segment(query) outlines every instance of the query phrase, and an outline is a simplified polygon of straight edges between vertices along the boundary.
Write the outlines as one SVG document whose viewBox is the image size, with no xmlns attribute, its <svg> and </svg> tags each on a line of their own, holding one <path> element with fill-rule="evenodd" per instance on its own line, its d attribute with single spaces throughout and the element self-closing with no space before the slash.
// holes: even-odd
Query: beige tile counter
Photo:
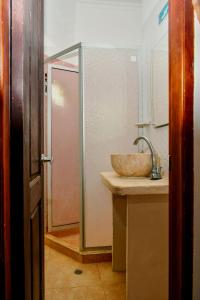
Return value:
<svg viewBox="0 0 200 300">
<path fill-rule="evenodd" d="M 161 180 L 153 181 L 148 178 L 133 178 L 121 177 L 113 172 L 102 172 L 101 177 L 103 182 L 112 193 L 113 197 L 113 271 L 127 271 L 127 300 L 168 300 L 168 177 Z"/>
<path fill-rule="evenodd" d="M 122 177 L 118 175 L 114 172 L 102 172 L 101 175 L 102 179 L 104 183 L 113 194 L 118 195 L 147 195 L 154 194 L 152 195 L 159 194 L 168 194 L 168 178 L 166 177 L 160 180 L 150 180 L 149 178 L 143 177 Z"/>
</svg>

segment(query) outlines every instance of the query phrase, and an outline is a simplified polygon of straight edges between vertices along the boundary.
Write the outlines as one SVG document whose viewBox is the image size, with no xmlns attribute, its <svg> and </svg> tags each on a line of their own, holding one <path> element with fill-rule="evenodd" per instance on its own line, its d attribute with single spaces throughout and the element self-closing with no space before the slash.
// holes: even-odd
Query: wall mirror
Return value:
<svg viewBox="0 0 200 300">
<path fill-rule="evenodd" d="M 169 71 L 168 62 L 169 58 L 168 47 L 168 33 L 165 33 L 164 35 L 152 50 L 151 57 L 151 74 L 152 72 L 151 81 L 151 88 L 152 110 L 152 120 L 155 127 L 160 127 L 169 125 L 169 112 L 168 108 L 169 90 L 169 75 L 168 77 Z"/>
</svg>

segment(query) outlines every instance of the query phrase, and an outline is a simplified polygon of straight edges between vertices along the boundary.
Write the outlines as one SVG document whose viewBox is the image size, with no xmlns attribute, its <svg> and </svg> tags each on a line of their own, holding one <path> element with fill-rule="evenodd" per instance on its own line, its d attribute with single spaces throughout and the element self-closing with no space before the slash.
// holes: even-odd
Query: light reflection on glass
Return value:
<svg viewBox="0 0 200 300">
<path fill-rule="evenodd" d="M 62 107 L 64 107 L 64 93 L 60 86 L 54 81 L 52 85 L 52 99 L 55 105 Z"/>
</svg>

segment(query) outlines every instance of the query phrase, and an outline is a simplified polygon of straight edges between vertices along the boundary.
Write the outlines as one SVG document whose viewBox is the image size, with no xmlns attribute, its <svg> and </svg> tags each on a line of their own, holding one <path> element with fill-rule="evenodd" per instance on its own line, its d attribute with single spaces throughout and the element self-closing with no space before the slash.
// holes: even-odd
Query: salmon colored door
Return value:
<svg viewBox="0 0 200 300">
<path fill-rule="evenodd" d="M 48 156 L 52 158 L 52 162 L 48 164 L 48 191 L 49 209 L 48 214 L 49 218 L 48 227 L 49 231 L 52 231 L 68 227 L 79 223 L 81 190 L 80 155 L 80 125 L 79 116 L 80 112 L 79 97 L 79 75 L 78 71 L 71 70 L 65 67 L 57 65 L 48 65 L 48 104 L 47 102 L 48 111 L 47 120 L 48 118 L 47 135 L 48 144 L 47 148 Z"/>
</svg>

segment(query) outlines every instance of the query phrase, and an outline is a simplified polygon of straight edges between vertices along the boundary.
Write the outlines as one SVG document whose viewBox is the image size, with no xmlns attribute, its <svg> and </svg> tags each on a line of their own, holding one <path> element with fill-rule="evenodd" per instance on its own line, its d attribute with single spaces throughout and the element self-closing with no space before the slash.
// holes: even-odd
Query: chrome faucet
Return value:
<svg viewBox="0 0 200 300">
<path fill-rule="evenodd" d="M 147 144 L 149 147 L 151 153 L 152 165 L 151 176 L 151 180 L 157 180 L 162 179 L 161 172 L 161 167 L 159 165 L 158 161 L 158 157 L 157 153 L 154 148 L 152 144 L 148 138 L 144 136 L 141 136 L 136 139 L 133 144 L 136 145 L 138 144 L 140 140 L 144 140 Z"/>
</svg>

